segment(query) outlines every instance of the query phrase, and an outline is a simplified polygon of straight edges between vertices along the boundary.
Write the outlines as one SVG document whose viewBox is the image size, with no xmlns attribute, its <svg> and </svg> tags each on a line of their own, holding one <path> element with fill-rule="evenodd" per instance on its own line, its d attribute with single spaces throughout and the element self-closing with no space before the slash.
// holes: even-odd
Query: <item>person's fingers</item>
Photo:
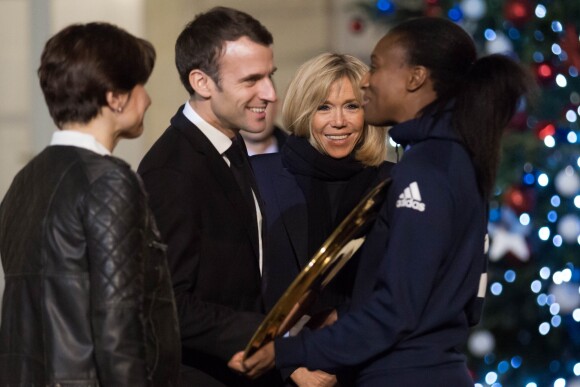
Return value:
<svg viewBox="0 0 580 387">
<path fill-rule="evenodd" d="M 245 373 L 246 369 L 246 368 L 243 361 L 244 352 L 240 351 L 232 356 L 232 357 L 228 363 L 228 367 L 229 367 L 235 371 L 242 373 Z"/>
<path fill-rule="evenodd" d="M 274 345 L 272 341 L 263 347 L 259 350 L 253 355 L 249 358 L 244 361 L 244 366 L 246 370 L 246 375 L 251 378 L 255 378 L 261 375 L 270 369 L 274 367 L 275 362 L 275 358 Z"/>
</svg>

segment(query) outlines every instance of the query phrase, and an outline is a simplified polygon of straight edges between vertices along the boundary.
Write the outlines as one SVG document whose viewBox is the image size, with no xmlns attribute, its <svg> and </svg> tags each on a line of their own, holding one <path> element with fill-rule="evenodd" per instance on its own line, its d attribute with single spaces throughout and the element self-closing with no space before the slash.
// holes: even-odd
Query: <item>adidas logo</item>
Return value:
<svg viewBox="0 0 580 387">
<path fill-rule="evenodd" d="M 425 211 L 425 204 L 421 201 L 421 197 L 419 189 L 417 182 L 412 182 L 408 187 L 404 189 L 403 193 L 399 195 L 399 198 L 396 203 L 397 208 L 401 207 L 405 207 L 413 209 L 421 212 Z"/>
</svg>

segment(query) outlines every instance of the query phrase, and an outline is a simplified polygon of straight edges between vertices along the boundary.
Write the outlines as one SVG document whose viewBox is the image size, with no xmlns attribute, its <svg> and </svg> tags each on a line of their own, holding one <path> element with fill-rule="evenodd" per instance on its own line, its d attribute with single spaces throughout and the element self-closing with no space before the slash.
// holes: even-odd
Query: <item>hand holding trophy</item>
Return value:
<svg viewBox="0 0 580 387">
<path fill-rule="evenodd" d="M 390 179 L 386 179 L 373 188 L 347 216 L 327 239 L 300 274 L 296 278 L 272 309 L 255 333 L 245 349 L 243 358 L 247 359 L 259 349 L 281 335 L 298 330 L 303 324 L 301 320 L 305 315 L 320 293 L 362 245 L 379 209 L 385 198 Z"/>
</svg>

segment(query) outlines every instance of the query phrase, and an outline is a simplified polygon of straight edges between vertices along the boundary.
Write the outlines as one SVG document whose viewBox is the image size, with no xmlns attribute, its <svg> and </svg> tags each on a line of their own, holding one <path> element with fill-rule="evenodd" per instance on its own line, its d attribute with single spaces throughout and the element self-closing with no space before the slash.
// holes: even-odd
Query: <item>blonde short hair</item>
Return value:
<svg viewBox="0 0 580 387">
<path fill-rule="evenodd" d="M 311 144 L 321 153 L 325 153 L 324 149 L 316 141 L 312 135 L 311 128 L 312 119 L 319 106 L 327 99 L 331 88 L 334 83 L 341 80 L 345 77 L 349 79 L 353 87 L 357 101 L 362 104 L 362 93 L 359 87 L 360 82 L 364 74 L 368 71 L 368 67 L 361 61 L 353 56 L 343 54 L 323 53 L 309 60 L 298 69 L 288 88 L 282 111 L 282 120 L 288 131 L 299 137 L 307 138 Z M 363 133 L 355 149 L 355 158 L 365 165 L 376 166 L 386 159 L 386 138 L 387 132 L 385 128 L 372 126 L 365 123 L 363 129 Z"/>
</svg>

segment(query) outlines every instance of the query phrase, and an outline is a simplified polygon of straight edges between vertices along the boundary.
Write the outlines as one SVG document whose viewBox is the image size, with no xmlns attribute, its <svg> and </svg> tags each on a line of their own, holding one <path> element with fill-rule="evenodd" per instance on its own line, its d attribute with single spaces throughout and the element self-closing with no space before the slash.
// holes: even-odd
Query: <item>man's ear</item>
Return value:
<svg viewBox="0 0 580 387">
<path fill-rule="evenodd" d="M 426 67 L 422 66 L 414 66 L 411 70 L 408 78 L 406 87 L 409 92 L 414 92 L 424 86 L 427 81 L 429 76 L 429 72 Z"/>
<path fill-rule="evenodd" d="M 107 104 L 111 110 L 117 113 L 122 113 L 128 101 L 129 97 L 129 93 L 123 93 L 111 91 L 107 91 L 106 96 Z"/>
<path fill-rule="evenodd" d="M 193 69 L 189 74 L 189 81 L 190 85 L 196 94 L 204 98 L 208 98 L 211 96 L 213 88 L 215 87 L 215 84 L 211 78 L 203 71 L 198 69 Z"/>
</svg>

